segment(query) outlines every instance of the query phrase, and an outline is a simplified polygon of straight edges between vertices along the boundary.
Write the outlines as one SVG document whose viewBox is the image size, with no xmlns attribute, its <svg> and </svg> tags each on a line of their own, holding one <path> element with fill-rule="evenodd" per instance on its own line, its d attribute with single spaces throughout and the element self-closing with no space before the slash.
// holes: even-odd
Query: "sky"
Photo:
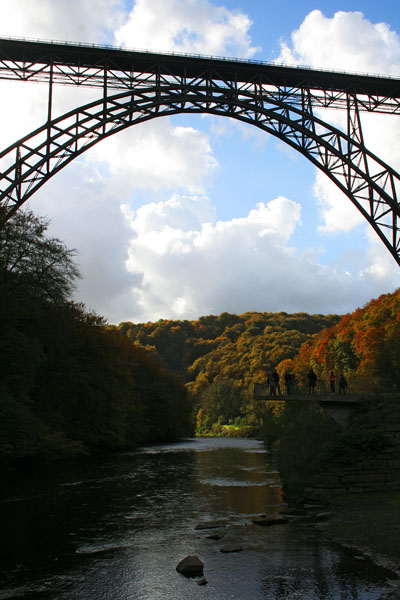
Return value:
<svg viewBox="0 0 400 600">
<path fill-rule="evenodd" d="M 74 297 L 112 323 L 155 321 L 159 319 L 191 319 L 222 312 L 275 311 L 343 314 L 363 305 L 371 299 L 400 287 L 400 271 L 394 259 L 349 199 L 304 157 L 273 136 L 232 119 L 207 115 L 180 115 L 155 119 L 111 136 L 77 158 L 39 190 L 27 204 L 35 213 L 50 218 L 49 233 L 76 250 L 81 276 Z M 400 76 L 400 13 L 396 0 L 331 1 L 207 0 L 0 0 L 0 36 L 22 37 L 117 45 L 131 49 L 184 52 L 259 60 L 321 68 Z M 47 88 L 43 85 L 0 81 L 0 125 L 2 149 L 45 122 L 47 114 Z M 400 172 L 400 116 L 362 115 L 366 146 Z M 97 90 L 56 87 L 54 94 L 54 116 L 96 98 Z M 331 110 L 323 116 L 338 127 L 343 127 L 344 114 Z"/>
</svg>

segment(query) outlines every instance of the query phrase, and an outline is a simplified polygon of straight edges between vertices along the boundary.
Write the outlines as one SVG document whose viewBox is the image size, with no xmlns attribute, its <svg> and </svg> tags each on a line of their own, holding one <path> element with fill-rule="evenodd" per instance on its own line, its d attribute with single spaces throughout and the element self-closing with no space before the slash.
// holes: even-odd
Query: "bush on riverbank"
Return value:
<svg viewBox="0 0 400 600">
<path fill-rule="evenodd" d="M 196 436 L 201 437 L 224 437 L 247 438 L 256 438 L 259 434 L 259 429 L 251 426 L 245 425 L 241 426 L 237 426 L 230 424 L 226 424 L 214 423 L 210 429 L 200 428 L 202 429 L 196 429 Z"/>
</svg>

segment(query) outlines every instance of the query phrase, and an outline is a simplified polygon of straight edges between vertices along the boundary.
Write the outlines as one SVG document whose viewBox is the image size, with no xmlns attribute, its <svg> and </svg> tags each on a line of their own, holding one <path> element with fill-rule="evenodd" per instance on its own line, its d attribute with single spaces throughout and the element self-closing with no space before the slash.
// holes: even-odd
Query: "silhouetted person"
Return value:
<svg viewBox="0 0 400 600">
<path fill-rule="evenodd" d="M 275 384 L 275 387 L 278 393 L 278 395 L 281 395 L 280 384 L 280 378 L 278 373 L 275 368 L 272 374 L 272 378 Z"/>
<path fill-rule="evenodd" d="M 294 378 L 292 374 L 290 373 L 285 373 L 284 378 L 287 395 L 291 395 L 293 392 L 293 388 Z"/>
<path fill-rule="evenodd" d="M 315 394 L 316 388 L 317 377 L 313 370 L 311 368 L 310 370 L 307 377 L 308 377 L 309 391 L 310 394 Z"/>
<path fill-rule="evenodd" d="M 346 392 L 347 385 L 347 381 L 342 372 L 339 377 L 339 393 L 341 394 L 345 394 Z"/>
<path fill-rule="evenodd" d="M 270 396 L 276 396 L 276 384 L 272 374 L 269 374 L 267 377 L 267 383 L 269 386 Z"/>
<path fill-rule="evenodd" d="M 335 375 L 333 371 L 330 371 L 328 379 L 330 386 L 330 390 L 333 395 L 335 392 L 335 385 L 336 379 Z"/>
</svg>

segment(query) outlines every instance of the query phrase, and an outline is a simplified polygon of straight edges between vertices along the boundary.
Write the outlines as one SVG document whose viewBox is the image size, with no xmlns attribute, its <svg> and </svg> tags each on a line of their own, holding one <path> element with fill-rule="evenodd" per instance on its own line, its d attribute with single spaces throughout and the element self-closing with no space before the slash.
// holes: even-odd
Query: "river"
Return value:
<svg viewBox="0 0 400 600">
<path fill-rule="evenodd" d="M 46 600 L 284 600 L 375 600 L 384 587 L 388 573 L 372 564 L 369 560 L 335 546 L 323 539 L 312 523 L 302 520 L 266 528 L 252 523 L 251 516 L 276 513 L 283 508 L 279 478 L 271 456 L 266 453 L 261 442 L 254 440 L 218 438 L 203 438 L 174 444 L 146 447 L 133 452 L 59 465 L 6 481 L 1 490 L 1 553 L 0 600 L 23 598 Z M 196 579 L 183 577 L 174 569 L 181 558 L 195 553 L 203 561 L 207 585 L 199 586 Z M 208 520 L 219 521 L 223 527 L 213 530 L 195 529 L 196 525 Z M 242 547 L 241 552 L 221 553 L 220 547 L 230 543 Z M 206 536 L 219 532 L 221 540 L 212 540 Z"/>
</svg>

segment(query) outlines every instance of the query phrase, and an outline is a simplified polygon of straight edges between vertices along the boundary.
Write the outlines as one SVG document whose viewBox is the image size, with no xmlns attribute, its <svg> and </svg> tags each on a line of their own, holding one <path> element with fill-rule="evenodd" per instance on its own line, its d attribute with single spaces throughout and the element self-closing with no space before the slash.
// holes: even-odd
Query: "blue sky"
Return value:
<svg viewBox="0 0 400 600">
<path fill-rule="evenodd" d="M 57 175 L 32 198 L 29 208 L 52 219 L 51 232 L 79 251 L 78 260 L 83 276 L 75 295 L 112 322 L 155 320 L 159 318 L 191 318 L 224 312 L 269 311 L 346 312 L 400 286 L 400 272 L 394 260 L 351 204 L 306 159 L 272 136 L 234 121 L 218 117 L 182 115 L 155 120 L 104 140 Z M 385 73 L 400 77 L 400 15 L 395 2 L 274 2 L 247 0 L 3 0 L 0 6 L 0 35 L 101 43 L 112 43 L 131 48 L 190 52 L 302 64 L 318 68 Z M 42 123 L 45 117 L 46 87 L 0 82 L 3 109 L 0 122 L 4 147 Z M 400 171 L 400 117 L 366 118 L 364 128 L 368 147 Z M 55 109 L 59 114 L 93 97 L 92 91 L 80 95 L 74 88 L 58 88 L 55 93 Z M 343 114 L 331 111 L 325 117 L 338 127 L 343 126 Z"/>
<path fill-rule="evenodd" d="M 384 22 L 388 24 L 399 33 L 400 16 L 398 6 L 395 0 L 385 0 L 378 2 L 367 0 L 357 1 L 347 0 L 343 2 L 322 0 L 317 2 L 311 1 L 300 1 L 282 0 L 278 2 L 272 2 L 253 0 L 249 0 L 239 3 L 234 0 L 227 0 L 224 4 L 227 8 L 234 9 L 239 7 L 246 11 L 252 20 L 251 37 L 255 44 L 262 47 L 262 51 L 254 57 L 264 60 L 274 60 L 280 51 L 279 43 L 282 39 L 289 41 L 292 32 L 298 28 L 306 16 L 315 9 L 321 10 L 326 17 L 332 18 L 337 11 L 351 12 L 360 11 L 373 23 Z"/>
</svg>

